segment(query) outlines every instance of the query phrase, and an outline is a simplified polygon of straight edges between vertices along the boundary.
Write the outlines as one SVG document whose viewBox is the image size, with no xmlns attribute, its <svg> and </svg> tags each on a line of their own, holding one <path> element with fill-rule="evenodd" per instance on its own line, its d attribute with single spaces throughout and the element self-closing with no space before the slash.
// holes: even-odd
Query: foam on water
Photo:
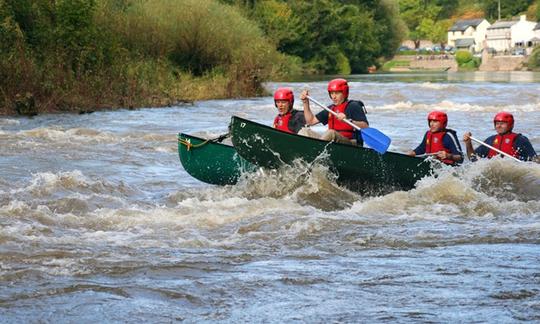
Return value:
<svg viewBox="0 0 540 324">
<path fill-rule="evenodd" d="M 534 103 L 515 105 L 485 105 L 453 102 L 449 100 L 444 100 L 432 104 L 420 103 L 414 103 L 410 101 L 399 101 L 395 103 L 388 104 L 381 106 L 376 106 L 372 108 L 378 110 L 401 111 L 420 111 L 443 110 L 447 112 L 459 111 L 460 112 L 497 112 L 503 110 L 515 112 L 529 112 L 538 111 L 540 107 L 540 102 Z"/>
</svg>

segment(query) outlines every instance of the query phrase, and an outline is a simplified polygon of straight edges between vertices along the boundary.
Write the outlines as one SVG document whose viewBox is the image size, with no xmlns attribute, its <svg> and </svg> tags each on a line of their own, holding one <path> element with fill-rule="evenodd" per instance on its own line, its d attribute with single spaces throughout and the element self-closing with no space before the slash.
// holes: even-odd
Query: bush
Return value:
<svg viewBox="0 0 540 324">
<path fill-rule="evenodd" d="M 243 17 L 236 8 L 224 5 L 214 0 L 187 0 L 183 1 L 167 0 L 139 0 L 132 3 L 132 7 L 128 8 L 124 20 L 113 19 L 109 24 L 120 34 L 126 47 L 146 57 L 168 59 L 178 70 L 198 76 L 203 76 L 207 74 L 224 73 L 230 78 L 230 96 L 250 96 L 263 92 L 262 82 L 273 76 L 285 73 L 287 59 L 275 50 L 263 35 L 257 25 Z"/>
<path fill-rule="evenodd" d="M 540 46 L 536 46 L 538 47 L 535 47 L 528 60 L 528 66 L 530 69 L 539 70 L 540 68 Z"/>
<path fill-rule="evenodd" d="M 465 51 L 461 50 L 456 52 L 455 57 L 459 67 L 464 66 L 468 64 L 470 65 L 472 60 L 473 59 L 473 55 L 469 51 Z"/>
</svg>

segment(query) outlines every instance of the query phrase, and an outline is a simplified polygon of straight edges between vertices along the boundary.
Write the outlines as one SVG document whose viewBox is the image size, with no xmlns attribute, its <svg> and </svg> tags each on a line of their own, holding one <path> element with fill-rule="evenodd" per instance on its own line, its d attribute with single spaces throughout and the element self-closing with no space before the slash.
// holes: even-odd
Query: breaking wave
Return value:
<svg viewBox="0 0 540 324">
<path fill-rule="evenodd" d="M 540 110 L 540 102 L 516 105 L 484 105 L 464 103 L 458 103 L 447 100 L 445 100 L 432 104 L 420 103 L 414 103 L 410 101 L 400 101 L 395 103 L 372 107 L 377 110 L 402 111 L 428 111 L 440 109 L 447 111 L 478 112 L 497 112 L 503 110 L 515 112 L 534 112 Z"/>
</svg>

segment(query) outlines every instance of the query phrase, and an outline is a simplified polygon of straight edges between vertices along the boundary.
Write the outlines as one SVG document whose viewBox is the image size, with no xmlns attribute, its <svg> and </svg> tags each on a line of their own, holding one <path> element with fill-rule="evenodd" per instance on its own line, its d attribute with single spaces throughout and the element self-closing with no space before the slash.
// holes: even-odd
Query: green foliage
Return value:
<svg viewBox="0 0 540 324">
<path fill-rule="evenodd" d="M 188 0 L 184 1 L 164 0 L 153 0 L 145 1 L 139 0 L 128 10 L 125 21 L 117 26 L 126 47 L 146 57 L 166 57 L 180 70 L 200 76 L 217 71 L 228 74 L 231 78 L 232 95 L 262 92 L 262 82 L 273 75 L 280 74 L 284 69 L 285 60 L 267 41 L 257 26 L 239 13 L 235 8 L 221 4 L 211 0 Z"/>
<path fill-rule="evenodd" d="M 4 0 L 0 0 L 0 39 L 2 40 L 0 43 L 0 55 L 7 55 L 14 52 L 15 49 L 24 43 L 23 35 L 18 25 L 15 21 L 12 13 L 10 9 L 7 5 Z"/>
<path fill-rule="evenodd" d="M 458 64 L 459 69 L 462 70 L 476 70 L 481 64 L 481 59 L 477 57 L 473 57 L 473 56 L 469 51 L 461 50 L 456 52 L 455 57 L 456 60 Z"/>
<path fill-rule="evenodd" d="M 187 1 L 157 0 L 0 0 L 0 113 L 12 113 L 23 97 L 32 99 L 40 110 L 58 111 L 120 106 L 124 107 L 169 104 L 178 99 L 193 99 L 257 95 L 264 91 L 262 83 L 270 78 L 283 75 L 288 67 L 296 73 L 299 62 L 296 58 L 284 56 L 275 50 L 255 24 L 242 16 L 235 8 L 221 4 L 213 0 Z"/>
<path fill-rule="evenodd" d="M 64 50 L 64 56 L 66 60 L 75 72 L 81 72 L 93 68 L 99 63 L 100 49 L 93 47 L 94 40 L 97 36 L 97 29 L 94 23 L 94 12 L 96 4 L 94 0 L 61 0 L 56 3 L 55 17 L 53 34 L 58 48 Z"/>
<path fill-rule="evenodd" d="M 400 16 L 406 24 L 409 31 L 408 38 L 413 40 L 428 39 L 437 43 L 442 43 L 441 39 L 446 38 L 445 32 L 451 25 L 454 20 L 461 18 L 471 18 L 484 17 L 492 21 L 497 19 L 498 13 L 498 0 L 398 0 L 400 11 Z M 501 18 L 505 19 L 527 11 L 534 2 L 539 3 L 540 1 L 536 0 L 500 0 L 501 4 Z M 540 13 L 535 15 L 540 18 Z"/>
<path fill-rule="evenodd" d="M 383 71 L 390 71 L 392 68 L 397 67 L 409 67 L 410 65 L 410 61 L 404 60 L 391 60 L 386 62 L 385 62 L 381 69 Z"/>
<path fill-rule="evenodd" d="M 536 46 L 533 51 L 529 57 L 528 62 L 528 67 L 531 69 L 536 70 L 540 70 L 540 46 Z"/>
<path fill-rule="evenodd" d="M 388 58 L 393 57 L 395 51 L 400 45 L 402 41 L 406 38 L 407 28 L 403 20 L 399 19 L 399 6 L 396 1 L 390 0 L 382 0 L 376 8 L 374 13 L 375 25 L 375 35 L 381 48 L 381 56 Z"/>
<path fill-rule="evenodd" d="M 389 6 L 380 5 L 388 0 L 355 1 L 345 4 L 334 0 L 296 1 L 284 1 L 270 0 L 256 2 L 253 10 L 248 12 L 252 18 L 257 20 L 263 31 L 276 43 L 279 50 L 289 55 L 301 58 L 304 62 L 306 71 L 329 73 L 365 72 L 368 66 L 375 64 L 378 57 L 384 55 L 391 55 L 402 39 L 396 33 L 400 25 L 389 23 L 394 20 L 390 15 L 396 12 Z M 379 10 L 377 16 L 380 20 L 386 19 L 386 24 L 377 24 L 374 18 L 375 10 Z M 391 48 L 381 48 L 382 40 Z M 369 4 L 374 9 L 368 9 L 364 6 Z"/>
<path fill-rule="evenodd" d="M 517 15 L 527 10 L 527 8 L 536 0 L 500 0 L 501 15 L 501 19 L 510 18 L 513 16 Z M 481 0 L 483 5 L 484 11 L 486 15 L 486 18 L 494 20 L 498 18 L 498 1 L 488 0 Z"/>
<path fill-rule="evenodd" d="M 299 33 L 303 30 L 298 27 L 302 23 L 297 15 L 295 15 L 288 3 L 274 0 L 257 2 L 250 14 L 250 17 L 259 23 L 259 25 L 267 37 L 277 46 L 278 50 L 284 51 L 288 43 L 301 37 Z"/>
<path fill-rule="evenodd" d="M 460 50 L 455 53 L 455 58 L 458 64 L 458 66 L 462 66 L 472 61 L 473 57 L 473 55 L 468 51 L 462 50 Z"/>
</svg>

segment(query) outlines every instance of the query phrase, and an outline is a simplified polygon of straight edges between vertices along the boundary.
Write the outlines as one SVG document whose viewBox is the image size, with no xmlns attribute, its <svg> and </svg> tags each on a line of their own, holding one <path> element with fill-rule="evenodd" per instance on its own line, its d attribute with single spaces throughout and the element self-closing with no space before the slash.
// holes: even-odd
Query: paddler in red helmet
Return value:
<svg viewBox="0 0 540 324">
<path fill-rule="evenodd" d="M 511 156 L 523 161 L 535 161 L 540 164 L 540 160 L 528 138 L 518 133 L 513 133 L 514 123 L 514 118 L 512 114 L 507 112 L 502 111 L 495 115 L 493 121 L 496 134 L 491 136 L 484 140 L 485 144 L 489 145 Z M 498 155 L 500 153 L 484 145 L 480 146 L 475 150 L 471 142 L 471 132 L 466 132 L 462 138 L 466 145 L 467 154 L 470 160 L 475 161 L 477 157 L 486 158 L 491 158 Z"/>
<path fill-rule="evenodd" d="M 429 129 L 425 134 L 423 140 L 417 148 L 408 152 L 408 155 L 412 156 L 427 155 L 432 155 L 444 163 L 450 165 L 461 163 L 463 160 L 463 155 L 459 141 L 455 131 L 447 128 L 448 118 L 447 114 L 444 112 L 435 110 L 429 113 L 427 117 Z"/>
</svg>

